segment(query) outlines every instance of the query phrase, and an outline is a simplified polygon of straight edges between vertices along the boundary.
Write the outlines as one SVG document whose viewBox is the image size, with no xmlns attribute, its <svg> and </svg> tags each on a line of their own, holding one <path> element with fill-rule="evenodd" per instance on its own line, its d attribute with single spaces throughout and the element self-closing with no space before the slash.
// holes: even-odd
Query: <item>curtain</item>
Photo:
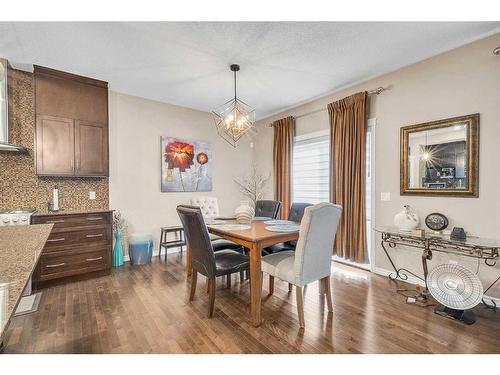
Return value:
<svg viewBox="0 0 500 375">
<path fill-rule="evenodd" d="M 275 199 L 281 202 L 281 218 L 287 220 L 291 203 L 291 181 L 292 153 L 295 130 L 295 121 L 294 117 L 291 116 L 278 120 L 273 123 L 274 133 L 273 156 L 274 189 Z"/>
<path fill-rule="evenodd" d="M 366 108 L 367 92 L 361 92 L 335 102 L 328 105 L 328 109 L 330 125 L 330 198 L 333 203 L 341 205 L 343 209 L 337 232 L 334 248 L 334 253 L 339 256 L 357 262 L 363 262 L 367 260 L 366 241 L 365 181 L 367 112 Z"/>
</svg>

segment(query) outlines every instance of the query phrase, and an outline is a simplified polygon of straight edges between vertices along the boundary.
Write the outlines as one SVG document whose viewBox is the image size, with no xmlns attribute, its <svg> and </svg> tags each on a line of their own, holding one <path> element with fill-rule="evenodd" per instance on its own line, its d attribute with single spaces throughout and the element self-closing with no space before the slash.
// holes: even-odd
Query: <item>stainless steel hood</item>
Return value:
<svg viewBox="0 0 500 375">
<path fill-rule="evenodd" d="M 4 152 L 27 153 L 28 151 L 25 147 L 17 145 L 11 144 L 9 140 L 8 107 L 8 63 L 6 59 L 0 58 L 0 152 Z"/>
</svg>

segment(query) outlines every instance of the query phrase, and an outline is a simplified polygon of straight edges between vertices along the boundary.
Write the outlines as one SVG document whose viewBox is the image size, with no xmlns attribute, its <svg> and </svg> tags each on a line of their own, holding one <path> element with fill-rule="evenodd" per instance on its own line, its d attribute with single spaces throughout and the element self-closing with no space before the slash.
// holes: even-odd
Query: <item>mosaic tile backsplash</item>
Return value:
<svg viewBox="0 0 500 375">
<path fill-rule="evenodd" d="M 35 170 L 34 157 L 35 124 L 33 74 L 16 70 L 9 70 L 9 120 L 11 143 L 22 145 L 29 150 L 29 154 L 22 154 L 0 153 L 0 209 L 33 208 L 40 212 L 46 212 L 48 203 L 51 198 L 52 190 L 57 184 L 60 192 L 60 206 L 63 211 L 102 209 L 107 209 L 109 205 L 109 187 L 108 178 L 76 178 L 38 177 Z M 96 200 L 89 200 L 89 191 L 96 191 Z"/>
</svg>

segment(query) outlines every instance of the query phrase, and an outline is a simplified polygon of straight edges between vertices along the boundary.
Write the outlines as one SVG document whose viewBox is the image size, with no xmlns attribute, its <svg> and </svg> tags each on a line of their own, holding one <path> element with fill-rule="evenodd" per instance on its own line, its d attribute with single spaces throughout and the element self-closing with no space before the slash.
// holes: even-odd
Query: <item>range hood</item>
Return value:
<svg viewBox="0 0 500 375">
<path fill-rule="evenodd" d="M 0 152 L 4 152 L 27 153 L 28 151 L 25 147 L 9 143 L 9 135 L 8 112 L 8 63 L 6 59 L 0 58 Z"/>
</svg>

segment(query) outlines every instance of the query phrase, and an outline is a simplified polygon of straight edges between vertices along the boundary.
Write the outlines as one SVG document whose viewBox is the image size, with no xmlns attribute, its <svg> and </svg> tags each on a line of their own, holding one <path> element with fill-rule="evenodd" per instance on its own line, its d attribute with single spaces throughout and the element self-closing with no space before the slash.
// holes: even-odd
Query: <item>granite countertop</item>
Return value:
<svg viewBox="0 0 500 375">
<path fill-rule="evenodd" d="M 25 287 L 37 264 L 44 246 L 54 224 L 40 224 L 38 225 L 14 226 L 8 226 L 0 227 L 0 342 L 2 341 L 9 322 L 16 308 Z"/>
<path fill-rule="evenodd" d="M 114 210 L 106 209 L 89 209 L 87 210 L 63 210 L 56 212 L 38 211 L 33 214 L 33 216 L 44 216 L 63 215 L 80 214 L 105 213 L 113 211 Z"/>
</svg>

